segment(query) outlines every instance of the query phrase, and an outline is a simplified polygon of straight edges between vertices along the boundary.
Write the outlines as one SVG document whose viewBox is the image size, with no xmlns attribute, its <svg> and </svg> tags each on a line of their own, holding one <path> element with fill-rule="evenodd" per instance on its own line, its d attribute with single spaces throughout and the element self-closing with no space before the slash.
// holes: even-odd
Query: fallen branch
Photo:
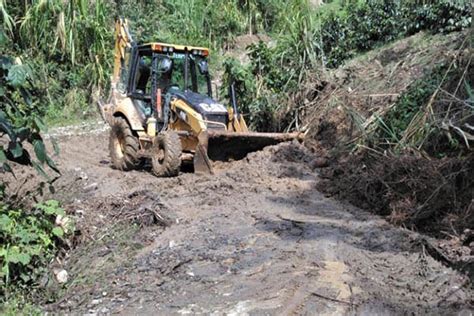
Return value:
<svg viewBox="0 0 474 316">
<path fill-rule="evenodd" d="M 438 307 L 445 301 L 454 294 L 460 290 L 464 287 L 469 283 L 469 278 L 467 278 L 458 286 L 453 288 L 444 295 L 444 297 L 437 302 L 436 306 L 438 306 Z"/>
<path fill-rule="evenodd" d="M 315 292 L 311 292 L 310 294 L 319 298 L 325 299 L 334 302 L 344 304 L 351 306 L 355 306 L 357 305 L 351 302 L 341 300 L 329 297 Z"/>
</svg>

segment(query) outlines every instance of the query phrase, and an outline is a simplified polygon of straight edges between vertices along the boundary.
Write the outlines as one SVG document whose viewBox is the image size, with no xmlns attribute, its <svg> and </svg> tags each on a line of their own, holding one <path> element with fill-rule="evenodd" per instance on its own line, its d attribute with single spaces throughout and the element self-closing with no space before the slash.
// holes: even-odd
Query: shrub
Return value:
<svg viewBox="0 0 474 316">
<path fill-rule="evenodd" d="M 65 230 L 68 232 L 72 230 L 72 226 L 62 227 L 55 225 L 56 216 L 65 216 L 64 210 L 60 208 L 57 201 L 51 200 L 35 206 L 31 211 L 12 208 L 0 202 L 0 264 L 1 268 L 0 275 L 0 283 L 3 289 L 11 283 L 18 285 L 31 285 L 45 272 L 45 268 L 56 253 L 57 245 L 61 240 L 65 234 Z"/>
<path fill-rule="evenodd" d="M 288 111 L 282 104 L 286 104 L 299 89 L 308 72 L 317 72 L 320 67 L 339 67 L 347 59 L 393 40 L 407 36 L 422 30 L 433 32 L 450 32 L 469 27 L 472 19 L 470 2 L 466 1 L 425 1 L 421 3 L 417 1 L 395 1 L 387 0 L 347 1 L 331 4 L 330 10 L 323 6 L 321 10 L 312 11 L 305 2 L 294 0 L 287 3 L 285 12 L 291 17 L 279 21 L 278 26 L 282 31 L 279 36 L 275 47 L 268 47 L 264 42 L 248 47 L 251 63 L 250 69 L 245 69 L 254 77 L 248 82 L 240 85 L 239 96 L 246 110 L 255 109 L 250 114 L 250 125 L 258 129 L 287 127 L 272 120 L 281 115 L 276 114 L 281 110 Z M 394 122 L 395 126 L 412 115 L 413 109 L 406 107 L 408 117 Z M 334 6 L 339 6 L 339 10 L 335 10 Z M 422 86 L 422 90 L 429 89 Z M 410 96 L 410 100 L 416 97 Z"/>
<path fill-rule="evenodd" d="M 40 92 L 33 86 L 35 76 L 28 64 L 23 64 L 21 59 L 3 55 L 0 59 L 0 101 L 2 105 L 0 112 L 0 136 L 7 136 L 8 144 L 0 146 L 0 173 L 14 172 L 10 165 L 13 162 L 34 167 L 40 174 L 49 179 L 44 167 L 46 165 L 59 174 L 59 171 L 46 151 L 45 145 L 40 132 L 47 130 L 42 118 L 45 110 L 41 103 Z M 37 205 L 30 211 L 22 209 L 8 199 L 5 193 L 7 183 L 2 178 L 0 186 L 0 283 L 3 292 L 11 283 L 26 285 L 32 284 L 43 270 L 55 252 L 56 246 L 64 232 L 62 228 L 54 225 L 56 216 L 60 215 L 64 216 L 64 212 L 56 201 L 50 201 Z M 23 147 L 25 142 L 31 143 L 33 155 Z"/>
<path fill-rule="evenodd" d="M 430 98 L 437 88 L 441 81 L 443 76 L 442 70 L 446 71 L 445 67 L 434 70 L 433 72 L 412 84 L 407 91 L 402 94 L 395 105 L 383 118 L 383 122 L 379 125 L 376 139 L 386 145 L 399 143 L 402 139 L 403 135 L 415 116 L 419 113 L 428 102 Z"/>
<path fill-rule="evenodd" d="M 351 57 L 357 52 L 362 52 L 372 49 L 377 46 L 396 39 L 411 35 L 422 30 L 426 30 L 434 33 L 459 31 L 470 26 L 472 19 L 470 2 L 463 0 L 455 1 L 447 0 L 422 2 L 414 1 L 370 0 L 366 1 L 353 1 L 345 4 L 339 12 L 331 11 L 325 15 L 321 16 L 321 24 L 323 48 L 328 66 L 337 67 L 346 59 Z"/>
<path fill-rule="evenodd" d="M 30 67 L 22 63 L 21 59 L 2 56 L 0 59 L 0 102 L 3 106 L 0 110 L 0 136 L 6 134 L 9 140 L 8 145 L 0 147 L 0 165 L 4 171 L 12 171 L 7 161 L 9 160 L 22 164 L 31 165 L 39 172 L 46 177 L 48 177 L 43 167 L 46 164 L 55 171 L 59 173 L 52 159 L 47 155 L 44 142 L 40 134 L 41 131 L 45 131 L 46 127 L 42 119 L 44 112 L 44 107 L 37 104 L 41 101 L 33 97 L 40 94 L 32 84 L 34 77 Z M 23 141 L 29 142 L 33 147 L 36 159 L 34 159 L 23 147 Z"/>
</svg>

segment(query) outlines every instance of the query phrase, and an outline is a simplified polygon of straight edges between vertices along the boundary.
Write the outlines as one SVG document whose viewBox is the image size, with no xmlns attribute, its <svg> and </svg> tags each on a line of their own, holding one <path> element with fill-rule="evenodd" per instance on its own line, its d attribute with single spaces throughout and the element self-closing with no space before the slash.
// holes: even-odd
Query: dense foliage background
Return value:
<svg viewBox="0 0 474 316">
<path fill-rule="evenodd" d="M 0 53 L 20 57 L 35 73 L 35 85 L 44 97 L 42 105 L 48 122 L 57 123 L 68 121 L 79 121 L 95 115 L 95 106 L 91 105 L 101 95 L 106 95 L 113 51 L 113 26 L 115 17 L 122 16 L 129 19 L 137 39 L 144 42 L 153 40 L 209 46 L 213 51 L 213 69 L 222 69 L 223 61 L 219 52 L 233 47 L 233 39 L 243 34 L 268 34 L 276 41 L 275 45 L 258 44 L 250 48 L 251 65 L 244 67 L 227 63 L 225 69 L 240 77 L 257 75 L 258 81 L 253 83 L 247 81 L 241 83 L 241 103 L 247 112 L 251 110 L 250 119 L 254 128 L 277 130 L 288 126 L 276 122 L 276 114 L 280 108 L 277 104 L 286 104 L 287 93 L 295 91 L 304 78 L 306 69 L 335 67 L 356 54 L 401 37 L 423 30 L 434 32 L 452 32 L 469 26 L 471 22 L 471 11 L 470 0 L 444 0 L 438 1 L 344 0 L 334 1 L 317 9 L 305 0 L 279 1 L 247 0 L 215 1 L 193 0 L 134 1 L 128 0 L 30 0 L 15 2 L 1 0 L 0 5 L 2 20 L 1 40 L 2 46 Z"/>
</svg>

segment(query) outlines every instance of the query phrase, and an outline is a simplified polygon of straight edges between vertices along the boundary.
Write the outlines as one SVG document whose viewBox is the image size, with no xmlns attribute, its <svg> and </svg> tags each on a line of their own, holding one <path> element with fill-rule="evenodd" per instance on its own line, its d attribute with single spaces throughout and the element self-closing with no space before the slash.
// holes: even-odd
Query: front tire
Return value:
<svg viewBox="0 0 474 316">
<path fill-rule="evenodd" d="M 125 171 L 136 169 L 140 162 L 138 157 L 139 143 L 138 138 L 133 133 L 129 125 L 126 120 L 120 117 L 111 117 L 111 129 L 109 143 L 109 150 L 113 166 L 117 169 Z"/>
<path fill-rule="evenodd" d="M 152 150 L 152 170 L 154 175 L 160 177 L 169 177 L 176 176 L 179 174 L 181 163 L 181 158 L 182 146 L 178 133 L 171 131 L 167 131 L 159 134 L 155 139 Z"/>
</svg>

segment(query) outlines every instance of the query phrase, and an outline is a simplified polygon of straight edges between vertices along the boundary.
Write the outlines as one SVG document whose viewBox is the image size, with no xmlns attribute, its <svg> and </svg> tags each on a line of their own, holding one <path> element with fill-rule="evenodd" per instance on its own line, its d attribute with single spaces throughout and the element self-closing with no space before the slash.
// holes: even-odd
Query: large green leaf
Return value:
<svg viewBox="0 0 474 316">
<path fill-rule="evenodd" d="M 41 163 L 45 163 L 47 159 L 46 149 L 44 143 L 41 139 L 34 139 L 32 143 L 36 156 Z"/>
<path fill-rule="evenodd" d="M 21 252 L 19 248 L 20 247 L 14 246 L 9 249 L 6 259 L 8 262 L 15 263 L 21 263 L 22 265 L 26 265 L 30 262 L 31 258 L 31 256 L 27 253 Z"/>
<path fill-rule="evenodd" d="M 8 72 L 7 80 L 10 84 L 11 85 L 15 87 L 20 87 L 24 85 L 25 85 L 27 77 L 28 77 L 28 71 L 27 66 L 23 65 L 16 64 L 11 66 Z"/>
<path fill-rule="evenodd" d="M 0 110 L 0 132 L 8 134 L 8 135 L 11 140 L 15 140 L 16 139 L 16 135 L 13 129 L 13 128 L 7 119 L 4 113 Z"/>
<path fill-rule="evenodd" d="M 64 233 L 63 229 L 59 227 L 54 227 L 52 231 L 52 234 L 58 237 L 63 237 Z"/>
<path fill-rule="evenodd" d="M 8 231 L 11 229 L 13 222 L 11 218 L 5 214 L 2 214 L 2 216 L 0 216 L 0 227 L 2 230 L 3 231 Z"/>
<path fill-rule="evenodd" d="M 13 158 L 20 158 L 24 153 L 24 151 L 20 143 L 19 143 L 15 141 L 14 142 L 10 142 L 9 147 L 9 151 L 13 156 Z"/>
<path fill-rule="evenodd" d="M 46 162 L 49 167 L 59 174 L 61 173 L 52 159 L 48 156 L 46 156 Z"/>
<path fill-rule="evenodd" d="M 3 149 L 1 147 L 0 150 L 0 165 L 2 165 L 7 160 L 6 155 Z"/>
<path fill-rule="evenodd" d="M 65 211 L 61 208 L 59 202 L 56 200 L 48 200 L 48 201 L 41 203 L 40 203 L 35 206 L 37 209 L 42 210 L 45 214 L 50 215 L 59 215 L 63 216 L 65 215 Z"/>
<path fill-rule="evenodd" d="M 40 175 L 49 180 L 49 177 L 41 165 L 37 162 L 32 160 L 31 163 L 34 168 Z"/>
<path fill-rule="evenodd" d="M 46 132 L 47 131 L 47 127 L 46 126 L 42 120 L 42 119 L 38 117 L 34 117 L 34 121 L 37 128 L 38 129 L 43 132 Z"/>
</svg>

